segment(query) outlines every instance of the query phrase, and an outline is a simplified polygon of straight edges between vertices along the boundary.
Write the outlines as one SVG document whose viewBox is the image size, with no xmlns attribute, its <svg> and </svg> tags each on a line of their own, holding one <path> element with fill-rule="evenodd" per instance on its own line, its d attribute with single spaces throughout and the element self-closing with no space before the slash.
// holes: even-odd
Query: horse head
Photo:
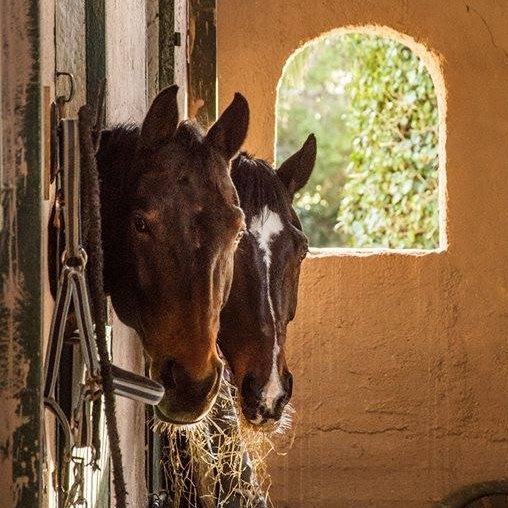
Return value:
<svg viewBox="0 0 508 508">
<path fill-rule="evenodd" d="M 234 254 L 245 227 L 244 217 L 230 174 L 230 161 L 237 153 L 246 135 L 249 115 L 247 101 L 239 94 L 205 135 L 193 124 L 179 121 L 176 85 L 159 92 L 140 127 L 118 127 L 103 133 L 98 154 L 101 188 L 106 289 L 111 295 L 113 306 L 120 319 L 136 330 L 143 342 L 152 378 L 163 384 L 166 393 L 156 408 L 158 419 L 177 424 L 194 423 L 204 417 L 215 401 L 222 374 L 222 363 L 218 356 L 216 344 L 220 312 L 228 296 L 233 276 Z"/>
<path fill-rule="evenodd" d="M 308 251 L 308 243 L 292 204 L 294 196 L 307 182 L 313 169 L 316 155 L 316 141 L 312 134 L 301 149 L 284 162 L 277 171 L 264 161 L 242 154 L 233 161 L 232 178 L 239 194 L 241 206 L 245 213 L 247 228 L 235 256 L 235 268 L 231 293 L 221 315 L 219 338 L 219 345 L 233 372 L 235 383 L 239 388 L 242 410 L 247 420 L 257 426 L 269 427 L 279 420 L 292 394 L 293 380 L 285 359 L 285 346 L 287 325 L 294 317 L 296 311 L 300 266 Z"/>
</svg>

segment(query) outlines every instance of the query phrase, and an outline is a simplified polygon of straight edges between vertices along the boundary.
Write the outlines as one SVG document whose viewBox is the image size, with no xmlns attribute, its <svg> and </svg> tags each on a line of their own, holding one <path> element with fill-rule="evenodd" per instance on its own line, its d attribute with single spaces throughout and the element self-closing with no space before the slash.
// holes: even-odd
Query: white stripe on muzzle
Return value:
<svg viewBox="0 0 508 508">
<path fill-rule="evenodd" d="M 263 261 L 265 265 L 266 273 L 266 277 L 267 297 L 274 328 L 274 343 L 272 357 L 272 365 L 269 379 L 262 392 L 262 400 L 269 411 L 273 411 L 275 401 L 283 395 L 283 391 L 277 365 L 280 350 L 280 346 L 278 342 L 275 314 L 270 289 L 271 244 L 273 240 L 283 229 L 283 225 L 279 215 L 271 210 L 265 205 L 261 213 L 252 218 L 249 230 L 255 237 L 259 247 L 263 253 Z"/>
</svg>

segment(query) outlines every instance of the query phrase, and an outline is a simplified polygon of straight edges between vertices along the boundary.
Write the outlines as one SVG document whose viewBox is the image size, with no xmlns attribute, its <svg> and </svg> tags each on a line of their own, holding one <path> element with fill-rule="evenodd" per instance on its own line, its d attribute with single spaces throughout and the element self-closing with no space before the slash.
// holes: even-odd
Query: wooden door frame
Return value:
<svg viewBox="0 0 508 508">
<path fill-rule="evenodd" d="M 216 19 L 217 13 L 216 0 L 189 0 L 188 15 L 188 25 L 189 29 L 188 40 L 188 64 L 189 116 L 198 120 L 203 127 L 209 127 L 217 117 L 217 88 L 216 83 L 217 73 L 216 50 L 217 45 L 216 38 Z"/>
</svg>

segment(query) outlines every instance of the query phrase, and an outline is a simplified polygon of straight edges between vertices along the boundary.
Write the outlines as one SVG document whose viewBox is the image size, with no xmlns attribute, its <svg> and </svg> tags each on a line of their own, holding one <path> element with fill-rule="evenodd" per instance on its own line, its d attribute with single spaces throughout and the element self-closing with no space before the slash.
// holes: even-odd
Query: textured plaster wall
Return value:
<svg viewBox="0 0 508 508">
<path fill-rule="evenodd" d="M 218 60 L 220 109 L 224 108 L 236 90 L 243 92 L 250 102 L 252 123 L 246 149 L 270 159 L 273 155 L 276 88 L 285 60 L 302 44 L 330 30 L 343 27 L 375 26 L 380 33 L 395 34 L 425 58 L 441 95 L 441 203 L 443 250 L 431 253 L 361 253 L 341 250 L 312 255 L 303 264 L 297 318 L 290 328 L 288 350 L 295 381 L 294 403 L 298 422 L 294 446 L 286 456 L 272 459 L 273 495 L 277 507 L 358 507 L 425 508 L 452 490 L 474 481 L 506 478 L 508 449 L 508 198 L 508 30 L 508 2 L 497 0 L 341 0 L 221 0 L 218 4 Z"/>
</svg>

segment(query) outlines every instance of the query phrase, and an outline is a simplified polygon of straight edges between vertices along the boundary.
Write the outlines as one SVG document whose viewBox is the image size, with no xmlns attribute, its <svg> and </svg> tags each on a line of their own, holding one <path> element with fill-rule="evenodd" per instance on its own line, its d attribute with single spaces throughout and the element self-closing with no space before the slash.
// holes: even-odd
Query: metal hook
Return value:
<svg viewBox="0 0 508 508">
<path fill-rule="evenodd" d="M 63 96 L 59 96 L 57 99 L 57 103 L 67 103 L 71 101 L 74 97 L 75 93 L 75 79 L 72 73 L 64 71 L 58 71 L 57 70 L 56 75 L 57 78 L 61 76 L 67 76 L 69 83 L 70 89 L 67 97 Z"/>
</svg>

